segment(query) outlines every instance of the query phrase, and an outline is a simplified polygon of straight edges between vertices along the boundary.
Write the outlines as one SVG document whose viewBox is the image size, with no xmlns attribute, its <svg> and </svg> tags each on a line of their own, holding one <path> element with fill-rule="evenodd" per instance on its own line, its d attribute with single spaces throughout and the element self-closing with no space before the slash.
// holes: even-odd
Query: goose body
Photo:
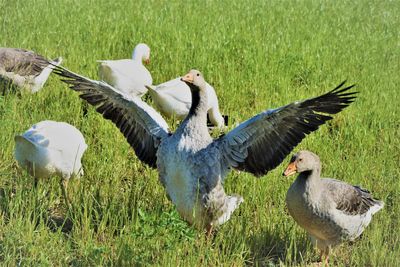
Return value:
<svg viewBox="0 0 400 267">
<path fill-rule="evenodd" d="M 206 126 L 206 113 L 204 112 L 201 117 L 193 116 L 186 118 L 175 134 L 169 137 L 161 143 L 157 153 L 157 166 L 161 183 L 163 184 L 171 201 L 174 203 L 178 211 L 185 220 L 197 227 L 211 229 L 211 227 L 220 225 L 228 220 L 233 212 L 243 201 L 242 196 L 228 196 L 225 192 L 223 186 L 223 180 L 226 174 L 226 168 L 221 165 L 219 161 L 214 161 L 220 156 L 217 148 L 210 148 L 213 142 Z M 197 127 L 197 125 L 204 125 L 204 127 Z"/>
<path fill-rule="evenodd" d="M 132 59 L 110 60 L 99 60 L 99 73 L 100 79 L 106 82 L 122 92 L 135 97 L 142 97 L 147 91 L 146 86 L 152 85 L 152 77 L 150 73 L 143 64 L 143 61 L 148 63 L 150 59 L 150 48 L 145 44 L 138 44 L 134 49 L 132 56 Z"/>
<path fill-rule="evenodd" d="M 375 200 L 368 191 L 357 186 L 354 186 L 338 180 L 329 178 L 320 178 L 321 164 L 318 156 L 311 152 L 307 151 L 301 151 L 294 156 L 285 173 L 287 176 L 298 172 L 300 173 L 287 192 L 286 201 L 289 212 L 296 222 L 310 234 L 312 242 L 321 250 L 323 256 L 325 256 L 327 261 L 330 247 L 335 246 L 346 240 L 352 241 L 361 235 L 372 219 L 372 215 L 381 209 L 385 204 L 381 201 Z"/>
<path fill-rule="evenodd" d="M 163 113 L 168 118 L 175 116 L 179 119 L 184 119 L 188 115 L 191 105 L 191 92 L 189 86 L 185 83 L 179 77 L 158 85 L 156 86 L 151 86 L 147 87 L 152 98 L 158 110 Z M 218 99 L 214 89 L 211 85 L 206 82 L 208 116 L 212 124 L 220 128 L 224 127 L 224 119 L 220 112 L 219 108 Z"/>
<path fill-rule="evenodd" d="M 228 220 L 233 212 L 243 200 L 242 196 L 226 194 L 223 185 L 224 179 L 232 168 L 249 172 L 257 176 L 261 176 L 278 166 L 296 145 L 309 133 L 314 131 L 332 117 L 328 115 L 338 113 L 353 101 L 355 94 L 347 91 L 353 86 L 343 88 L 343 83 L 333 90 L 318 97 L 292 103 L 276 109 L 265 111 L 244 122 L 226 134 L 216 139 L 212 139 L 207 130 L 207 100 L 206 83 L 201 73 L 195 70 L 191 71 L 181 79 L 190 87 L 192 102 L 188 115 L 179 126 L 175 133 L 171 133 L 166 122 L 155 110 L 139 99 L 120 92 L 106 83 L 86 78 L 61 67 L 57 67 L 56 73 L 63 77 L 63 81 L 71 85 L 71 89 L 80 93 L 80 97 L 97 108 L 98 112 L 115 123 L 135 151 L 138 158 L 149 166 L 158 170 L 161 184 L 165 187 L 167 194 L 185 220 L 201 229 L 205 228 L 210 232 L 213 227 L 221 224 Z"/>
<path fill-rule="evenodd" d="M 81 133 L 73 126 L 63 122 L 47 121 L 43 121 L 34 125 L 24 133 L 15 137 L 15 157 L 19 165 L 23 168 L 27 169 L 30 174 L 39 178 L 46 178 L 55 175 L 67 180 L 73 175 L 79 176 L 83 174 L 81 158 L 87 146 Z"/>
<path fill-rule="evenodd" d="M 54 67 L 59 65 L 62 61 L 61 57 L 49 62 L 42 56 L 35 53 L 35 52 L 17 48 L 0 48 L 0 79 L 12 83 L 21 88 L 23 88 L 33 93 L 39 91 L 47 80 Z"/>
</svg>

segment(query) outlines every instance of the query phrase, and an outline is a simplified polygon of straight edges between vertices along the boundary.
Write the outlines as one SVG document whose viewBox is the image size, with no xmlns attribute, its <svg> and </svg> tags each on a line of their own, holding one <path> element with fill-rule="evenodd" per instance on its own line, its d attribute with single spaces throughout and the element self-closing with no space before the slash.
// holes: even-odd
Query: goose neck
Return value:
<svg viewBox="0 0 400 267">
<path fill-rule="evenodd" d="M 132 54 L 132 60 L 142 63 L 144 55 L 145 55 L 145 52 L 141 49 L 134 49 L 133 53 Z"/>
<path fill-rule="evenodd" d="M 320 193 L 320 187 L 319 185 L 321 180 L 320 179 L 320 168 L 314 168 L 313 170 L 307 171 L 300 173 L 297 179 L 298 179 L 300 183 L 304 185 L 304 189 L 307 195 L 311 198 L 318 198 L 318 197 Z"/>
<path fill-rule="evenodd" d="M 199 116 L 203 117 L 203 115 L 206 119 L 207 109 L 207 101 L 208 103 L 207 96 L 205 90 L 194 89 L 193 91 L 191 88 L 191 91 L 192 103 L 190 108 L 188 117 L 193 116 Z"/>
<path fill-rule="evenodd" d="M 191 107 L 189 113 L 185 119 L 182 123 L 182 127 L 183 131 L 189 135 L 194 134 L 199 134 L 199 132 L 202 136 L 206 135 L 209 136 L 207 125 L 207 96 L 204 90 L 199 90 L 199 88 L 191 88 L 192 102 Z M 194 86 L 193 84 L 189 86 Z"/>
</svg>

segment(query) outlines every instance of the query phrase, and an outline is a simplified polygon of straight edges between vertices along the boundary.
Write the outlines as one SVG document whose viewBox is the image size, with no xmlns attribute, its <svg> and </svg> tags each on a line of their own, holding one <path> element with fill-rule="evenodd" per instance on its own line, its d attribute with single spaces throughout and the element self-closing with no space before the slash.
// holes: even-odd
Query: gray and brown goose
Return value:
<svg viewBox="0 0 400 267">
<path fill-rule="evenodd" d="M 39 91 L 47 80 L 52 71 L 55 66 L 60 65 L 62 61 L 61 57 L 49 62 L 42 56 L 32 51 L 16 48 L 0 48 L 0 79 L 13 84 L 21 88 L 23 88 L 33 93 Z"/>
<path fill-rule="evenodd" d="M 342 181 L 329 178 L 320 178 L 321 169 L 321 165 L 319 157 L 310 151 L 300 151 L 292 157 L 291 161 L 284 173 L 285 177 L 299 172 L 298 176 L 287 192 L 286 201 L 289 212 L 298 224 L 308 232 L 314 245 L 316 245 L 321 251 L 321 259 L 328 263 L 329 253 L 330 247 L 337 245 L 346 240 L 352 241 L 360 235 L 368 225 L 372 219 L 372 215 L 384 207 L 384 202 L 375 200 L 368 191 L 357 186 L 353 186 Z"/>
<path fill-rule="evenodd" d="M 118 127 L 134 150 L 141 161 L 158 170 L 160 180 L 181 216 L 190 223 L 200 228 L 206 228 L 210 233 L 213 226 L 220 225 L 229 219 L 232 213 L 243 200 L 241 196 L 230 196 L 225 193 L 223 186 L 223 180 L 232 168 L 249 172 L 257 176 L 261 176 L 278 166 L 296 145 L 309 133 L 315 130 L 332 117 L 320 113 L 336 114 L 350 104 L 356 96 L 348 90 L 353 86 L 343 87 L 343 83 L 333 90 L 321 96 L 303 101 L 294 103 L 272 110 L 267 110 L 244 122 L 225 135 L 213 140 L 207 129 L 207 97 L 203 75 L 198 71 L 192 70 L 181 79 L 190 87 L 192 95 L 192 104 L 188 115 L 179 126 L 175 133 L 170 133 L 167 123 L 155 110 L 139 99 L 119 92 L 106 83 L 89 79 L 73 73 L 62 67 L 56 67 L 55 73 L 64 77 L 63 81 L 71 85 L 71 89 L 80 92 L 80 96 L 95 107 L 106 119 L 110 119 Z"/>
</svg>

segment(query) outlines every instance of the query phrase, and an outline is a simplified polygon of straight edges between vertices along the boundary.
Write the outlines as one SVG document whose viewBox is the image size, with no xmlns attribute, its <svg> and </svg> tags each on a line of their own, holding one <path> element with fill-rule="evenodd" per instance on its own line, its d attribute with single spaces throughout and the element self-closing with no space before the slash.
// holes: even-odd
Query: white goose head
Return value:
<svg viewBox="0 0 400 267">
<path fill-rule="evenodd" d="M 133 49 L 132 59 L 136 61 L 143 62 L 146 64 L 149 64 L 150 62 L 150 50 L 149 46 L 143 43 L 139 43 L 139 44 L 135 46 L 134 51 Z"/>
</svg>

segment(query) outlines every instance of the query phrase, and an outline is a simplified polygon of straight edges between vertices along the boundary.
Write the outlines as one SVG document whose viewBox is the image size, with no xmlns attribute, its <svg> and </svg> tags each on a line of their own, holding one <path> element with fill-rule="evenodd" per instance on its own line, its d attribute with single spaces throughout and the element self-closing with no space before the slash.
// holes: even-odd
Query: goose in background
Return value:
<svg viewBox="0 0 400 267">
<path fill-rule="evenodd" d="M 321 261 L 324 259 L 326 266 L 328 263 L 330 247 L 337 245 L 346 240 L 352 241 L 358 237 L 370 223 L 373 214 L 383 208 L 384 203 L 373 198 L 370 192 L 357 186 L 354 186 L 338 180 L 320 177 L 321 169 L 321 165 L 319 157 L 310 151 L 300 151 L 292 157 L 291 161 L 284 173 L 287 176 L 299 173 L 296 179 L 287 192 L 286 201 L 289 212 L 296 222 L 310 234 L 312 242 L 321 250 Z"/>
<path fill-rule="evenodd" d="M 46 120 L 35 124 L 21 135 L 15 135 L 15 149 L 14 154 L 19 166 L 27 170 L 29 174 L 35 177 L 35 184 L 38 178 L 48 178 L 52 176 L 59 176 L 61 179 L 62 190 L 65 198 L 68 204 L 67 189 L 69 179 L 73 176 L 79 177 L 83 175 L 83 171 L 81 161 L 83 154 L 87 148 L 84 138 L 80 131 L 68 123 Z"/>
<path fill-rule="evenodd" d="M 0 47 L 0 79 L 7 84 L 7 83 L 11 83 L 30 92 L 35 93 L 41 89 L 51 73 L 54 67 L 59 65 L 62 61 L 61 57 L 48 62 L 44 57 L 32 51 L 16 48 L 8 48 Z M 3 88 L 3 92 L 5 92 L 6 88 Z"/>
<path fill-rule="evenodd" d="M 169 118 L 175 117 L 181 120 L 185 118 L 189 114 L 192 98 L 190 89 L 185 82 L 181 81 L 180 77 L 155 86 L 147 86 L 149 95 L 151 96 L 156 107 L 162 114 Z M 212 125 L 214 125 L 219 128 L 223 128 L 227 122 L 221 114 L 219 108 L 218 99 L 214 89 L 211 85 L 206 82 L 207 102 L 207 111 L 208 117 Z"/>
<path fill-rule="evenodd" d="M 144 163 L 158 170 L 160 181 L 180 215 L 189 223 L 201 229 L 206 229 L 210 235 L 213 228 L 226 222 L 244 199 L 238 195 L 226 195 L 223 185 L 224 179 L 231 169 L 246 171 L 258 177 L 263 176 L 280 164 L 296 145 L 307 135 L 332 118 L 329 114 L 336 114 L 353 102 L 355 92 L 347 91 L 354 86 L 344 87 L 344 82 L 334 89 L 323 95 L 302 101 L 298 101 L 279 108 L 265 111 L 242 123 L 226 134 L 216 139 L 211 138 L 206 124 L 208 105 L 206 83 L 200 71 L 192 70 L 182 78 L 191 90 L 192 102 L 188 115 L 179 126 L 175 133 L 171 133 L 166 122 L 155 110 L 140 99 L 122 93 L 104 82 L 92 80 L 74 73 L 62 67 L 56 67 L 55 73 L 63 77 L 63 81 L 69 84 L 71 89 L 80 93 L 80 97 L 95 107 L 97 111 L 116 125 L 133 148 L 138 158 Z"/>
<path fill-rule="evenodd" d="M 152 76 L 143 63 L 149 64 L 150 60 L 150 49 L 145 43 L 140 43 L 133 49 L 132 59 L 110 60 L 99 60 L 99 73 L 100 79 L 104 81 L 123 93 L 128 94 L 134 97 L 142 97 L 147 91 L 146 85 L 149 86 L 152 84 Z"/>
</svg>

